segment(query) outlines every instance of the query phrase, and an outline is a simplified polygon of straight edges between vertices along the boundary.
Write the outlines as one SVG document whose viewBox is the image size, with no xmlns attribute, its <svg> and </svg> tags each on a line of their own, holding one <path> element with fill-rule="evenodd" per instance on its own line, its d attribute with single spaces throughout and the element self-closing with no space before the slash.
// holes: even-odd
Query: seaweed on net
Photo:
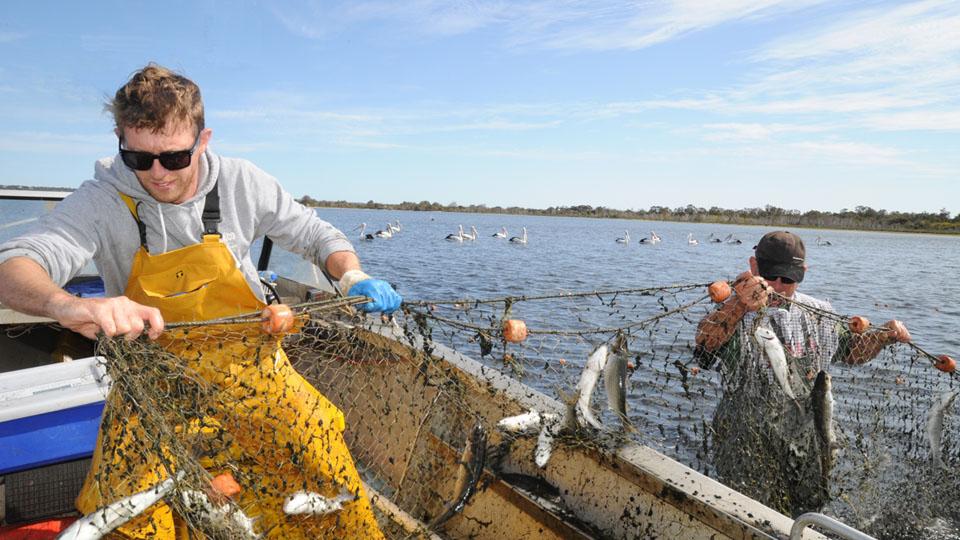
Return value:
<svg viewBox="0 0 960 540">
<path fill-rule="evenodd" d="M 345 414 L 344 438 L 368 495 L 378 492 L 422 523 L 431 523 L 457 496 L 453 481 L 475 425 L 489 433 L 486 469 L 479 491 L 499 473 L 498 464 L 520 437 L 498 431 L 497 420 L 520 413 L 516 403 L 500 399 L 494 386 L 464 375 L 440 358 L 450 349 L 479 361 L 485 370 L 526 384 L 570 411 L 588 354 L 620 333 L 627 337 L 629 356 L 627 415 L 632 430 L 626 430 L 605 401 L 602 382 L 589 402 L 605 428 L 598 431 L 568 421 L 555 444 L 605 452 L 630 443 L 644 444 L 789 514 L 811 509 L 825 512 L 880 538 L 929 538 L 931 525 L 955 529 L 960 519 L 947 494 L 960 487 L 953 471 L 960 462 L 957 422 L 946 412 L 941 441 L 943 469 L 933 467 L 927 425 L 930 406 L 945 391 L 955 388 L 954 379 L 930 369 L 929 354 L 904 343 L 887 348 L 868 364 L 850 367 L 830 363 L 831 347 L 815 349 L 808 366 L 828 369 L 833 376 L 834 422 L 839 451 L 833 468 L 824 473 L 809 394 L 814 381 L 810 369 L 792 368 L 795 401 L 785 397 L 752 333 L 767 318 L 792 352 L 805 329 L 785 326 L 773 307 L 762 311 L 739 331 L 740 349 L 725 362 L 697 349 L 698 322 L 717 308 L 704 294 L 705 284 L 681 284 L 612 291 L 589 291 L 482 299 L 468 298 L 410 302 L 387 323 L 355 315 L 341 303 L 293 305 L 300 324 L 281 343 L 295 369 Z M 246 493 L 293 492 L 307 488 L 334 497 L 344 486 L 336 480 L 318 483 L 304 474 L 304 454 L 314 441 L 273 435 L 256 422 L 256 406 L 269 417 L 271 405 L 250 401 L 255 394 L 236 367 L 268 363 L 276 338 L 258 332 L 258 321 L 241 320 L 190 325 L 171 329 L 163 346 L 142 341 L 101 340 L 117 398 L 108 404 L 104 423 L 135 413 L 138 423 L 119 423 L 115 438 L 135 429 L 150 443 L 124 450 L 105 472 L 131 474 L 147 463 L 168 475 L 184 470 L 176 492 L 207 490 L 212 474 L 230 470 Z M 167 499 L 188 526 L 212 537 L 240 537 L 239 522 L 222 516 L 213 524 L 177 497 Z M 227 506 L 252 519 L 255 533 L 279 537 L 284 525 L 264 516 L 254 497 L 240 496 Z M 850 318 L 794 301 L 807 323 L 842 333 Z M 344 521 L 334 516 L 326 519 L 295 519 L 304 537 L 334 537 Z M 421 536 L 425 529 L 397 527 L 373 501 L 381 530 L 389 538 Z M 510 317 L 526 320 L 529 337 L 518 343 L 505 340 L 502 323 Z M 804 493 L 783 488 L 792 478 L 814 478 Z M 276 470 L 265 470 L 250 453 L 276 460 Z M 736 422 L 730 412 L 752 411 L 751 422 Z M 108 500 L 129 493 L 119 487 L 103 495 Z M 439 527 L 455 532 L 460 525 L 455 517 Z M 245 412 L 213 421 L 225 409 Z"/>
</svg>

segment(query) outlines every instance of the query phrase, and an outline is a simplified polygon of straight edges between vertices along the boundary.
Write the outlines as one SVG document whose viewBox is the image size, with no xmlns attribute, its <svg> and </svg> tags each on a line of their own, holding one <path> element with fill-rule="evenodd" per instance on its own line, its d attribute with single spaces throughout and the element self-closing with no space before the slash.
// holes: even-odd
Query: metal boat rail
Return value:
<svg viewBox="0 0 960 540">
<path fill-rule="evenodd" d="M 875 538 L 864 533 L 830 517 L 823 514 L 810 512 L 802 515 L 795 520 L 790 532 L 790 540 L 800 540 L 804 530 L 810 526 L 815 525 L 846 540 L 876 540 Z"/>
</svg>

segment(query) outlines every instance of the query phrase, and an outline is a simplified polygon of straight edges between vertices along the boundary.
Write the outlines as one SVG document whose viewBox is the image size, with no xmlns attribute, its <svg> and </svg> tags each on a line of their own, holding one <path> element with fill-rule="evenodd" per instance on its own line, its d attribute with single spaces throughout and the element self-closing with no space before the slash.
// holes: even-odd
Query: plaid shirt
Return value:
<svg viewBox="0 0 960 540">
<path fill-rule="evenodd" d="M 767 387 L 767 395 L 776 395 L 775 388 L 785 397 L 774 376 L 768 360 L 753 335 L 758 325 L 772 329 L 782 345 L 788 365 L 788 379 L 795 395 L 799 398 L 809 394 L 816 374 L 821 370 L 828 369 L 828 365 L 840 349 L 845 336 L 834 320 L 800 306 L 795 303 L 833 313 L 833 308 L 829 303 L 798 292 L 794 294 L 793 301 L 781 307 L 768 307 L 759 311 L 747 313 L 740 322 L 732 338 L 713 354 L 720 360 L 719 367 L 725 392 L 751 385 L 754 392 L 759 390 L 756 385 Z"/>
</svg>

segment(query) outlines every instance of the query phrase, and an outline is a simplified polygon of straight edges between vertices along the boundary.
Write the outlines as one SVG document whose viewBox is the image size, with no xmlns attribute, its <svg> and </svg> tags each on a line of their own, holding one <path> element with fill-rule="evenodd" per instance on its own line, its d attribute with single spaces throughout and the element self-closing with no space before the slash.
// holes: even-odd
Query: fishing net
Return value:
<svg viewBox="0 0 960 540">
<path fill-rule="evenodd" d="M 501 421 L 530 411 L 499 392 L 502 385 L 522 383 L 559 403 L 555 446 L 611 451 L 631 442 L 644 444 L 786 513 L 819 510 L 880 538 L 930 538 L 939 530 L 956 532 L 960 517 L 949 496 L 960 487 L 954 469 L 960 462 L 960 434 L 945 403 L 956 386 L 954 378 L 931 368 L 932 356 L 913 344 L 886 346 L 871 362 L 853 367 L 830 361 L 834 356 L 863 354 L 870 340 L 849 332 L 850 319 L 805 296 L 728 323 L 733 332 L 726 345 L 708 351 L 696 344 L 703 319 L 718 309 L 702 283 L 608 291 L 566 292 L 536 296 L 411 301 L 391 320 L 356 315 L 346 299 L 292 306 L 298 323 L 283 339 L 261 332 L 258 318 L 172 327 L 160 343 L 103 339 L 99 345 L 115 387 L 103 422 L 117 424 L 112 445 L 123 448 L 99 475 L 131 477 L 147 469 L 159 472 L 150 481 L 179 474 L 174 496 L 165 497 L 177 524 L 214 537 L 241 538 L 251 529 L 270 537 L 339 537 L 366 525 L 350 509 L 368 500 L 381 532 L 388 538 L 425 537 L 434 533 L 459 538 L 496 530 L 498 524 L 474 519 L 470 506 L 498 487 L 499 461 L 520 445 L 534 472 L 539 458 L 529 440 L 538 434 L 505 428 Z M 308 425 L 326 404 L 309 400 L 293 403 L 307 414 L 290 416 L 288 382 L 269 392 L 249 384 L 249 369 L 262 384 L 276 367 L 278 343 L 296 370 L 344 415 L 343 439 L 350 454 L 315 476 L 311 464 L 338 430 Z M 299 491 L 314 492 L 343 506 L 320 517 L 287 516 L 267 510 Z M 220 513 L 198 510 L 196 500 L 182 493 L 208 493 L 212 477 L 229 471 L 243 491 L 213 505 Z M 585 396 L 585 367 L 601 346 L 609 347 L 608 363 L 623 362 L 626 386 L 606 383 L 616 370 L 602 369 L 594 390 Z M 756 329 L 769 328 L 784 347 L 792 398 L 785 392 Z M 824 417 L 821 370 L 831 373 L 834 445 L 825 445 L 816 423 Z M 141 487 L 103 481 L 103 501 L 117 500 Z M 138 446 L 122 446 L 121 434 L 137 429 Z M 475 372 L 468 365 L 448 362 L 461 354 L 478 362 Z M 611 536 L 611 532 L 577 524 L 592 535 Z M 826 464 L 820 457 L 836 448 L 835 462 Z M 527 486 L 549 497 L 547 486 Z M 882 335 L 875 325 L 862 336 Z M 349 472 L 354 465 L 363 487 Z M 584 421 L 584 409 L 597 423 Z M 264 396 L 288 400 L 270 403 Z"/>
</svg>

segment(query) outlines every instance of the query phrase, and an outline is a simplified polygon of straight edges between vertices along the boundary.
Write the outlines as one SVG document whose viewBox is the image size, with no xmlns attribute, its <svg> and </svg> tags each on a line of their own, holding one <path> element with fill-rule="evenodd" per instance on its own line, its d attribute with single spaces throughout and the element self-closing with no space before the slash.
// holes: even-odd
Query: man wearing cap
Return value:
<svg viewBox="0 0 960 540">
<path fill-rule="evenodd" d="M 749 259 L 750 270 L 739 275 L 734 286 L 736 293 L 700 322 L 696 338 L 698 360 L 705 369 L 716 364 L 722 378 L 723 394 L 712 422 L 714 463 L 721 481 L 783 513 L 793 515 L 820 510 L 829 499 L 828 481 L 830 471 L 824 469 L 810 396 L 818 373 L 829 369 L 829 363 L 835 360 L 855 366 L 869 361 L 890 344 L 910 341 L 910 335 L 902 322 L 893 319 L 884 325 L 885 331 L 855 334 L 837 322 L 831 304 L 796 291 L 807 270 L 805 247 L 801 237 L 786 231 L 774 231 L 763 236 Z M 772 366 L 781 348 L 786 362 L 786 377 L 778 377 Z M 776 343 L 761 343 L 761 332 L 773 331 Z"/>
</svg>

